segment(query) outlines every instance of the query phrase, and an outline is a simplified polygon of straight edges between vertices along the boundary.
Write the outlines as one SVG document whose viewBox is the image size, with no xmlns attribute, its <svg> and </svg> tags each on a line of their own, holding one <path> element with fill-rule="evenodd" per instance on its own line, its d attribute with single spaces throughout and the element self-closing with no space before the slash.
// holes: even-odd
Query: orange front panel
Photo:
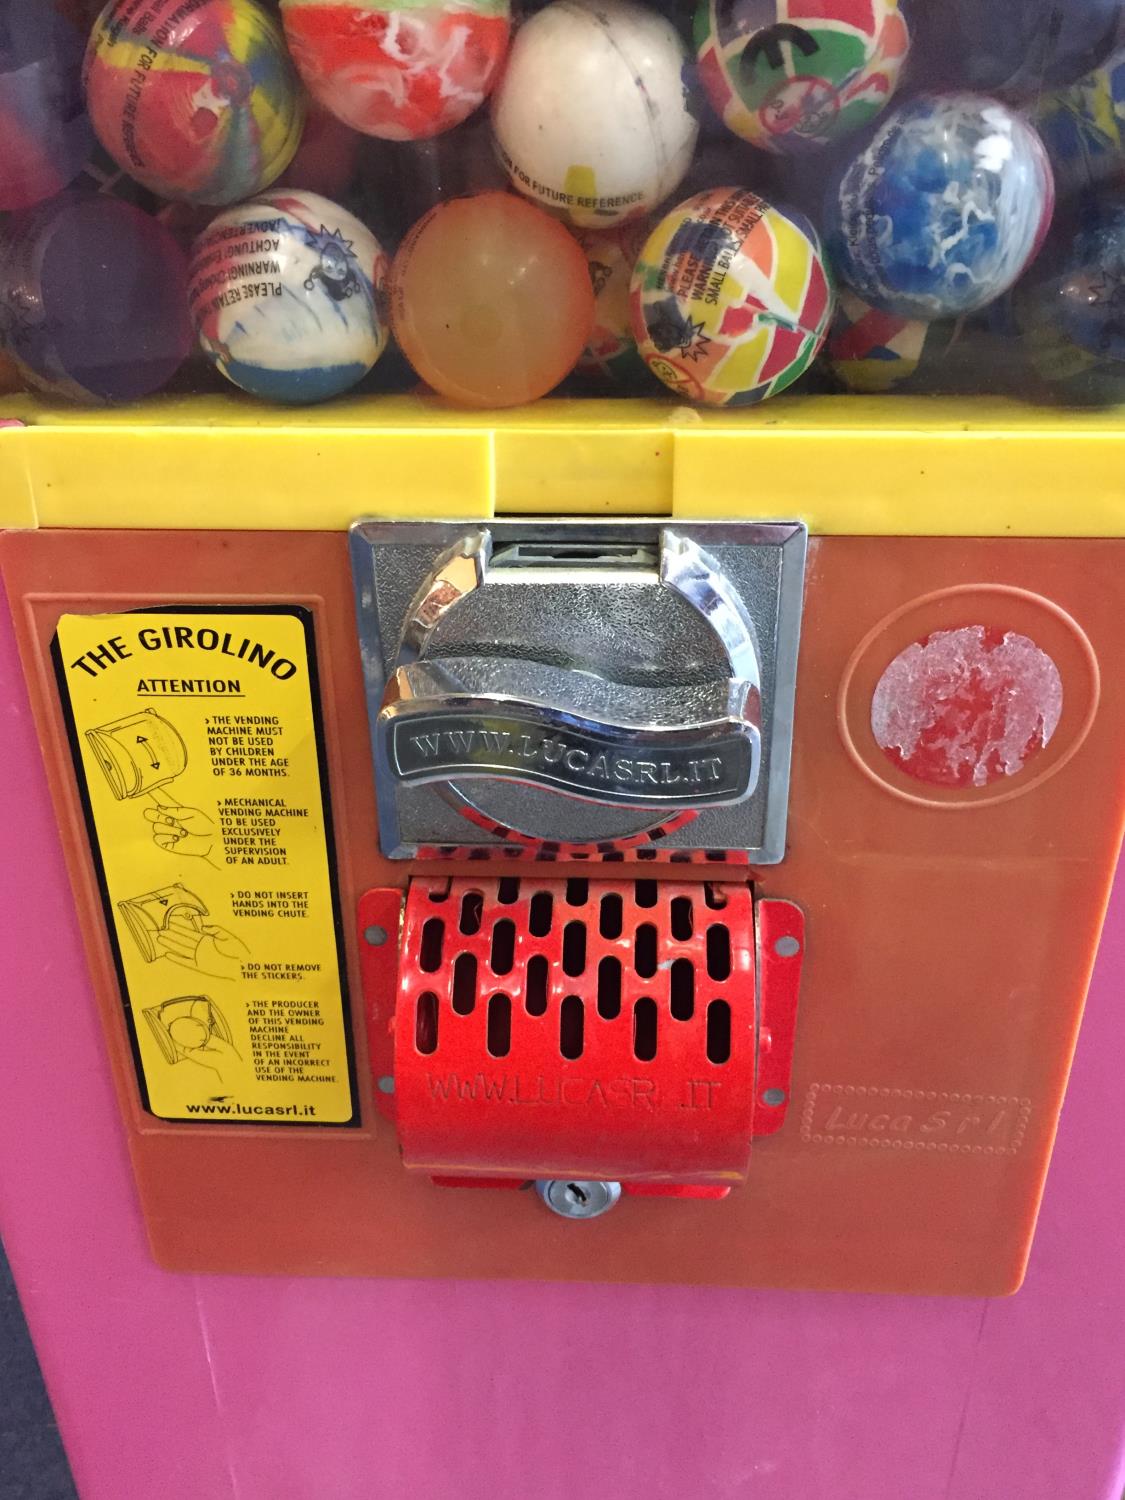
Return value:
<svg viewBox="0 0 1125 1500">
<path fill-rule="evenodd" d="M 438 867 L 386 861 L 378 854 L 370 758 L 346 549 L 343 535 L 64 532 L 6 535 L 1 555 L 56 798 L 150 1235 L 160 1262 L 184 1270 L 700 1281 L 975 1294 L 1011 1291 L 1023 1268 L 1120 835 L 1125 787 L 1125 701 L 1112 674 L 1125 596 L 1120 542 L 822 538 L 811 541 L 798 686 L 788 855 L 779 865 L 750 872 L 757 897 L 782 897 L 804 908 L 807 937 L 789 1118 L 778 1134 L 755 1142 L 748 1181 L 722 1202 L 631 1199 L 599 1222 L 574 1227 L 537 1210 L 524 1193 L 450 1192 L 404 1172 L 393 1127 L 377 1113 L 362 1020 L 353 916 L 361 893 Z M 164 1124 L 142 1110 L 48 651 L 59 614 L 160 604 L 302 604 L 314 613 L 361 1099 L 360 1129 Z M 923 738 L 902 750 L 902 725 L 910 726 L 912 683 L 941 671 L 931 643 L 956 637 L 980 652 L 993 679 L 1006 659 L 1056 699 L 1051 742 L 1032 758 L 1031 745 L 1000 743 L 961 777 L 958 747 Z M 991 732 L 986 704 L 951 705 L 976 753 Z M 746 878 L 745 870 L 681 863 L 676 880 Z M 880 737 L 896 721 L 900 750 L 882 751 L 872 728 L 873 698 Z M 906 668 L 883 675 L 904 651 Z"/>
</svg>

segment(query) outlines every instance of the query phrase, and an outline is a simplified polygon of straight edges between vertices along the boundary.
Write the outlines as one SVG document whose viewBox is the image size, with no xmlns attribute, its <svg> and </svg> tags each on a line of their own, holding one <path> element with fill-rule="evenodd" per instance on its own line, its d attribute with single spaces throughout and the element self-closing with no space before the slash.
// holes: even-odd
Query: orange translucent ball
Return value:
<svg viewBox="0 0 1125 1500">
<path fill-rule="evenodd" d="M 499 408 L 532 401 L 546 394 L 573 369 L 591 333 L 596 307 L 584 251 L 561 224 L 520 198 L 504 192 L 487 192 L 438 204 L 413 227 L 394 260 L 390 280 L 392 328 L 401 349 L 420 377 L 436 392 L 460 404 Z"/>
</svg>

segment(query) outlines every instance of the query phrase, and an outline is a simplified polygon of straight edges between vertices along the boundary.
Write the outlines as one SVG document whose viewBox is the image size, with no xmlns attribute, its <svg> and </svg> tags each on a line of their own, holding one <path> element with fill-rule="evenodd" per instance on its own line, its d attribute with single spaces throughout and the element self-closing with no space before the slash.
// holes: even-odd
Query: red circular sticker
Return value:
<svg viewBox="0 0 1125 1500">
<path fill-rule="evenodd" d="M 941 787 L 982 788 L 1020 773 L 1049 742 L 1058 725 L 1063 706 L 1063 682 L 1054 660 L 1028 637 L 980 624 L 933 632 L 900 652 L 882 673 L 871 701 L 871 725 L 875 740 L 893 764 L 918 781 Z"/>
<path fill-rule="evenodd" d="M 816 139 L 827 134 L 834 118 L 840 112 L 840 99 L 836 88 L 825 79 L 797 74 L 779 84 L 759 110 L 759 117 L 766 130 L 775 135 L 794 133 Z"/>
</svg>

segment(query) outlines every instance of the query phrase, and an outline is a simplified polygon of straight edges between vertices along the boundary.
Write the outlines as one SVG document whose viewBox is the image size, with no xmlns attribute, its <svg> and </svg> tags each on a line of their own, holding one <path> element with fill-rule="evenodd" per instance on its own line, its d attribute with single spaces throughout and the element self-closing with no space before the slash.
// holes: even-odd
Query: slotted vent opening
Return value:
<svg viewBox="0 0 1125 1500">
<path fill-rule="evenodd" d="M 427 990 L 419 996 L 415 1014 L 415 1040 L 416 1050 L 423 1055 L 431 1055 L 436 1051 L 438 1036 L 438 1000 L 436 994 Z"/>
<path fill-rule="evenodd" d="M 428 973 L 435 973 L 441 966 L 444 943 L 445 924 L 441 918 L 431 917 L 424 922 L 422 929 L 419 958 L 419 965 L 422 971 Z"/>
<path fill-rule="evenodd" d="M 601 959 L 598 969 L 597 988 L 597 1007 L 599 1016 L 606 1020 L 614 1020 L 621 1014 L 622 972 L 620 960 L 613 956 L 607 955 Z"/>
<path fill-rule="evenodd" d="M 498 975 L 506 975 L 511 971 L 514 959 L 516 929 L 513 921 L 506 918 L 496 922 L 492 935 L 490 962 L 493 972 Z"/>
<path fill-rule="evenodd" d="M 562 964 L 564 973 L 572 977 L 580 975 L 584 972 L 586 959 L 586 931 L 585 922 L 573 921 L 567 924 L 564 930 Z"/>
<path fill-rule="evenodd" d="M 641 1062 L 649 1062 L 655 1058 L 657 1050 L 657 1009 L 655 1001 L 648 997 L 642 997 L 634 1004 L 633 1029 L 633 1048 L 635 1057 Z"/>
<path fill-rule="evenodd" d="M 723 1000 L 714 1000 L 708 1005 L 706 1023 L 706 1048 L 708 1060 L 713 1064 L 720 1065 L 729 1061 L 731 1053 L 731 1012 L 729 1004 Z"/>
<path fill-rule="evenodd" d="M 694 928 L 692 902 L 688 896 L 679 896 L 672 899 L 670 910 L 670 926 L 673 939 L 680 942 L 685 942 L 691 939 Z"/>
<path fill-rule="evenodd" d="M 706 881 L 703 888 L 705 904 L 711 909 L 720 910 L 727 906 L 727 897 L 721 886 Z"/>
<path fill-rule="evenodd" d="M 647 979 L 652 977 L 656 974 L 658 946 L 656 926 L 646 922 L 638 927 L 635 935 L 634 954 L 634 966 L 639 977 Z"/>
<path fill-rule="evenodd" d="M 528 960 L 525 996 L 525 1009 L 530 1016 L 542 1016 L 547 1010 L 548 999 L 549 967 L 547 958 L 542 955 L 535 955 Z"/>
<path fill-rule="evenodd" d="M 620 937 L 623 929 L 623 905 L 621 895 L 614 893 L 608 893 L 601 898 L 599 913 L 599 932 L 604 939 L 611 940 Z"/>
<path fill-rule="evenodd" d="M 670 1009 L 673 1019 L 680 1021 L 690 1020 L 694 1013 L 695 983 L 695 973 L 693 963 L 685 957 L 673 961 L 670 972 Z"/>
<path fill-rule="evenodd" d="M 584 1007 L 581 999 L 575 995 L 568 995 L 563 1000 L 560 1010 L 560 1052 L 565 1059 L 576 1060 L 581 1057 L 584 1049 Z"/>
<path fill-rule="evenodd" d="M 474 955 L 464 952 L 458 955 L 453 967 L 452 1008 L 456 1014 L 466 1016 L 471 1014 L 475 1006 L 477 974 L 477 961 Z"/>
<path fill-rule="evenodd" d="M 500 904 L 511 905 L 518 899 L 519 891 L 519 879 L 515 877 L 502 877 L 498 883 L 497 899 Z"/>
<path fill-rule="evenodd" d="M 511 1041 L 511 1001 L 507 994 L 495 993 L 489 998 L 487 1014 L 487 1050 L 491 1056 L 499 1058 L 506 1057 L 510 1051 Z"/>
<path fill-rule="evenodd" d="M 588 880 L 581 878 L 573 878 L 566 881 L 566 902 L 572 906 L 580 906 L 585 905 L 588 898 Z"/>
<path fill-rule="evenodd" d="M 483 909 L 483 894 L 479 891 L 469 891 L 464 894 L 461 904 L 459 922 L 459 930 L 462 935 L 471 936 L 480 931 Z"/>
<path fill-rule="evenodd" d="M 715 924 L 709 927 L 706 940 L 707 970 L 709 977 L 717 981 L 723 981 L 729 978 L 731 971 L 731 945 L 729 929 L 723 924 Z"/>
<path fill-rule="evenodd" d="M 531 898 L 529 913 L 529 932 L 536 937 L 546 937 L 551 930 L 553 907 L 553 898 L 549 892 L 539 891 Z"/>
<path fill-rule="evenodd" d="M 642 908 L 651 908 L 656 905 L 658 896 L 658 888 L 656 880 L 636 880 L 635 885 L 635 897 L 637 905 Z"/>
</svg>

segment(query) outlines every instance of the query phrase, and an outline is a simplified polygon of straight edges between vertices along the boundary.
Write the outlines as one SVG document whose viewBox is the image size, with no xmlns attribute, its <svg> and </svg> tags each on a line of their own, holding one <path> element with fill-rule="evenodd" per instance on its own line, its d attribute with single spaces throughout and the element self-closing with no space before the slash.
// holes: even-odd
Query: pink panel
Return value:
<svg viewBox="0 0 1125 1500">
<path fill-rule="evenodd" d="M 986 1495 L 1013 1495 L 1025 1500 L 1119 1500 L 1125 1488 L 1125 1282 L 1122 1276 L 1122 1218 L 1125 1207 L 1125 1167 L 1121 1104 L 1121 1061 L 1125 1044 L 1125 866 L 1122 862 L 1106 923 L 1024 1291 L 1011 1300 L 990 1304 L 966 1397 L 964 1426 L 947 1500 L 979 1500 Z"/>
<path fill-rule="evenodd" d="M 1122 1485 L 1122 1331 L 1125 1302 L 1117 1234 L 1125 1175 L 1116 1098 L 1125 1015 L 1117 1001 L 1125 974 L 1125 887 L 1118 894 L 1102 954 L 1026 1289 L 1012 1301 L 992 1303 L 634 1287 L 386 1283 L 180 1277 L 156 1270 L 147 1253 L 6 614 L 0 622 L 0 803 L 5 1045 L 0 1074 L 0 1221 L 84 1500 L 399 1500 L 406 1495 L 492 1500 L 535 1494 L 539 1500 L 727 1500 L 735 1495 L 783 1500 L 972 1500 L 1005 1495 L 1027 1500 L 1117 1500 Z"/>
<path fill-rule="evenodd" d="M 0 612 L 0 823 L 4 835 L 0 863 L 0 972 L 3 976 L 3 1045 L 0 1051 L 0 1227 L 81 1495 L 136 1500 L 164 1492 L 169 1499 L 224 1500 L 237 1494 L 222 1467 L 223 1439 L 195 1287 L 189 1278 L 170 1278 L 150 1263 L 110 1077 L 5 602 Z"/>
</svg>

